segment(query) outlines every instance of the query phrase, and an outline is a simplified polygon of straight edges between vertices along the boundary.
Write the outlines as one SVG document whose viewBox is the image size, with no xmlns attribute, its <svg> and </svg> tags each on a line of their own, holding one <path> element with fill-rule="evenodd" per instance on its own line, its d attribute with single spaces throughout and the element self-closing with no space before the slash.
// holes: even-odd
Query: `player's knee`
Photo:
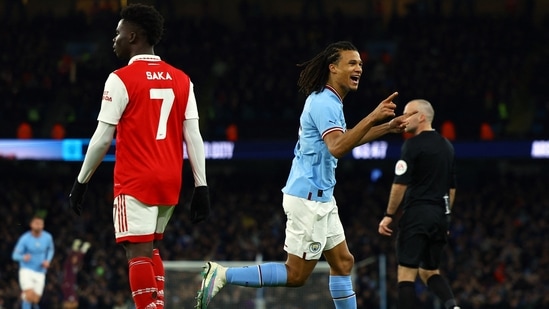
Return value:
<svg viewBox="0 0 549 309">
<path fill-rule="evenodd" d="M 32 302 L 34 301 L 34 295 L 35 295 L 34 291 L 30 290 L 26 290 L 21 294 L 21 298 L 23 301 Z"/>
<path fill-rule="evenodd" d="M 353 255 L 350 253 L 349 253 L 342 258 L 342 263 L 344 272 L 350 274 L 354 265 L 355 260 Z"/>
<path fill-rule="evenodd" d="M 420 268 L 418 274 L 423 283 L 427 285 L 428 280 L 431 276 L 441 273 L 437 270 L 428 270 Z"/>
<path fill-rule="evenodd" d="M 130 260 L 137 257 L 152 257 L 153 244 L 152 242 L 140 243 L 130 243 L 128 242 L 123 244 L 126 252 L 126 256 L 128 260 Z"/>
<path fill-rule="evenodd" d="M 343 276 L 352 274 L 351 273 L 352 269 L 354 265 L 354 257 L 352 254 L 348 253 L 340 257 L 336 263 L 332 263 L 330 264 L 331 272 L 335 275 Z"/>
<path fill-rule="evenodd" d="M 342 271 L 346 274 L 350 274 L 354 265 L 354 257 L 353 255 L 349 253 L 349 254 L 342 258 Z"/>
<path fill-rule="evenodd" d="M 27 301 L 34 304 L 38 304 L 40 301 L 40 295 L 38 295 L 35 293 L 31 293 L 31 294 L 27 296 Z"/>
</svg>

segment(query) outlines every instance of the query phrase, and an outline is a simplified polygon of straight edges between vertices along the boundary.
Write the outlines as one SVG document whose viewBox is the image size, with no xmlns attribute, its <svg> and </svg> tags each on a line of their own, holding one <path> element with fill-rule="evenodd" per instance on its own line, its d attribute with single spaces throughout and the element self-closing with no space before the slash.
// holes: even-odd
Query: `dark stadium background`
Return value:
<svg viewBox="0 0 549 309">
<path fill-rule="evenodd" d="M 549 308 L 549 265 L 548 184 L 549 160 L 503 156 L 518 143 L 549 139 L 549 102 L 546 94 L 549 63 L 549 2 L 544 0 L 382 0 L 188 1 L 165 1 L 156 3 L 166 18 L 166 34 L 155 52 L 188 73 L 195 84 L 204 139 L 212 142 L 235 138 L 226 129 L 237 127 L 236 143 L 278 143 L 291 145 L 297 134 L 297 123 L 304 97 L 297 92 L 298 63 L 306 60 L 333 40 L 351 40 L 360 50 L 366 65 L 359 90 L 345 99 L 346 122 L 352 126 L 390 92 L 399 90 L 399 113 L 408 100 L 418 97 L 430 100 L 436 109 L 435 126 L 439 131 L 447 120 L 455 126 L 455 144 L 505 143 L 503 147 L 484 157 L 461 157 L 458 161 L 458 191 L 448 250 L 444 269 L 463 308 Z M 51 139 L 54 125 L 61 125 L 65 138 L 90 138 L 94 130 L 103 84 L 109 72 L 124 64 L 111 53 L 119 1 L 3 0 L 0 4 L 0 139 L 18 139 L 22 123 L 30 124 L 33 139 Z M 53 233 L 57 251 L 48 278 L 41 308 L 60 308 L 60 285 L 63 280 L 63 262 L 75 237 L 92 243 L 79 275 L 81 308 L 112 308 L 129 300 L 124 250 L 114 244 L 111 222 L 112 192 L 112 161 L 101 165 L 91 183 L 84 216 L 76 218 L 68 211 L 66 198 L 80 162 L 0 159 L 0 199 L 2 210 L 0 222 L 0 308 L 16 308 L 18 301 L 17 266 L 10 258 L 16 238 L 27 229 L 29 217 L 36 212 L 46 212 L 46 229 Z M 291 158 L 268 159 L 260 158 L 241 160 L 207 160 L 207 170 L 212 193 L 213 215 L 207 224 L 191 225 L 186 202 L 193 186 L 188 165 L 183 172 L 185 179 L 181 200 L 161 249 L 166 260 L 254 260 L 258 252 L 267 260 L 284 260 L 284 226 L 280 189 L 284 184 Z M 383 253 L 388 255 L 388 308 L 395 307 L 396 287 L 393 240 L 380 237 L 375 230 L 386 203 L 392 178 L 394 159 L 360 160 L 345 158 L 340 161 L 336 194 L 351 251 L 357 261 Z M 380 308 L 376 267 L 361 267 L 356 285 L 360 308 Z M 432 297 L 424 290 L 419 292 L 427 308 L 434 308 Z M 492 140 L 480 135 L 481 125 L 486 123 L 493 132 Z M 400 144 L 402 136 L 384 136 L 388 142 Z M 374 182 L 371 178 L 373 170 L 381 170 L 381 177 Z"/>
</svg>

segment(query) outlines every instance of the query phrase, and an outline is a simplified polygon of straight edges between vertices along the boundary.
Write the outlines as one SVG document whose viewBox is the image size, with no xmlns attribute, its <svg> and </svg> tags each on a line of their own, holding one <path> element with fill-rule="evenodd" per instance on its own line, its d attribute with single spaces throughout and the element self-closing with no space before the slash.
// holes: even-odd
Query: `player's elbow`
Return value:
<svg viewBox="0 0 549 309">
<path fill-rule="evenodd" d="M 105 150 L 110 148 L 110 147 L 112 143 L 112 137 L 106 136 L 104 136 L 98 143 L 98 147 Z"/>
<path fill-rule="evenodd" d="M 340 134 L 339 137 L 332 138 L 328 140 L 326 140 L 326 144 L 327 148 L 331 155 L 337 159 L 340 159 L 347 155 L 352 148 L 351 143 L 349 143 L 346 139 L 342 138 L 342 134 Z"/>
<path fill-rule="evenodd" d="M 337 159 L 339 159 L 343 158 L 346 154 L 346 152 L 337 147 L 328 147 L 328 151 L 329 151 L 331 155 Z"/>
<path fill-rule="evenodd" d="M 348 139 L 344 138 L 343 132 L 335 130 L 323 136 L 323 139 L 327 149 L 331 155 L 337 159 L 344 157 L 348 152 L 350 150 L 348 144 L 349 144 Z"/>
</svg>

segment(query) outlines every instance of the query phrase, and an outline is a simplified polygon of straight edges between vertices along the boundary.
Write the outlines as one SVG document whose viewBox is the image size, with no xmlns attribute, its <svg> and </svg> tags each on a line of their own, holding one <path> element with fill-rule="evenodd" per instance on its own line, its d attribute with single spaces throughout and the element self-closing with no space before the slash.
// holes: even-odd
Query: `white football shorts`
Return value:
<svg viewBox="0 0 549 309">
<path fill-rule="evenodd" d="M 283 207 L 287 217 L 286 228 L 286 237 L 284 246 L 284 250 L 289 253 L 297 256 L 306 260 L 319 260 L 323 252 L 331 249 L 345 240 L 344 230 L 338 214 L 338 208 L 334 197 L 330 202 L 319 202 L 284 194 L 283 197 Z"/>
<path fill-rule="evenodd" d="M 20 286 L 22 291 L 33 290 L 36 294 L 42 296 L 45 285 L 45 281 L 46 277 L 45 273 L 39 272 L 26 268 L 20 268 L 19 273 L 19 280 Z"/>
<path fill-rule="evenodd" d="M 132 243 L 143 242 L 148 242 L 162 239 L 166 227 L 174 211 L 174 206 L 162 205 L 157 206 L 144 204 L 132 196 L 126 195 L 119 195 L 114 199 L 113 212 L 113 219 L 116 242 L 119 243 L 127 241 Z"/>
</svg>

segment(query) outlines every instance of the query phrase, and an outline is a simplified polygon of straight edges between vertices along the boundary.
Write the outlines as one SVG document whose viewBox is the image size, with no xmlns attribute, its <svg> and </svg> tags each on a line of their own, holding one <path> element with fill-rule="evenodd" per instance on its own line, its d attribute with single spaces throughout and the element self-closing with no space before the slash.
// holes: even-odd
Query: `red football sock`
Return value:
<svg viewBox="0 0 549 309">
<path fill-rule="evenodd" d="M 165 272 L 163 262 L 158 249 L 154 249 L 152 257 L 153 268 L 155 276 L 158 293 L 156 304 L 158 309 L 164 309 L 164 290 L 165 276 Z"/>
<path fill-rule="evenodd" d="M 147 257 L 139 257 L 129 260 L 129 281 L 133 299 L 137 309 L 151 309 L 156 308 L 157 291 L 156 282 L 154 274 L 152 260 Z"/>
</svg>

